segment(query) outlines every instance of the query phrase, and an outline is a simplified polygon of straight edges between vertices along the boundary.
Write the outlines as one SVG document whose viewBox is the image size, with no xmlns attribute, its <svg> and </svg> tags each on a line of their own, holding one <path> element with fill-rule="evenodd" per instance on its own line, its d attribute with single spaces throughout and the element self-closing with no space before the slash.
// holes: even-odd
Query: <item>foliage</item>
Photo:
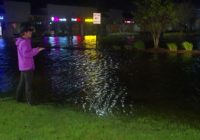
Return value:
<svg viewBox="0 0 200 140">
<path fill-rule="evenodd" d="M 118 35 L 109 35 L 100 39 L 100 44 L 103 46 L 111 46 L 115 45 L 118 46 L 122 46 L 126 44 L 127 42 L 126 36 L 124 35 L 116 34 Z"/>
<path fill-rule="evenodd" d="M 161 33 L 165 31 L 168 27 L 176 23 L 177 23 L 176 13 L 175 6 L 171 1 L 165 0 L 167 1 L 157 0 L 142 0 L 144 1 L 140 1 L 136 2 L 137 9 L 134 15 L 136 23 L 140 26 L 141 30 L 142 28 L 143 30 L 151 33 L 153 38 L 154 44 L 155 47 L 157 48 L 159 44 L 159 41 Z"/>
<path fill-rule="evenodd" d="M 179 29 L 182 28 L 181 30 L 187 30 L 188 27 L 193 17 L 193 12 L 194 6 L 189 2 L 182 2 L 184 3 L 180 3 L 175 6 L 177 7 L 176 10 L 178 22 Z"/>
<path fill-rule="evenodd" d="M 116 45 L 112 45 L 112 49 L 115 50 L 121 50 L 121 46 Z"/>
<path fill-rule="evenodd" d="M 178 48 L 176 44 L 174 43 L 168 43 L 167 45 L 168 49 L 172 52 L 177 52 Z"/>
<path fill-rule="evenodd" d="M 145 45 L 143 41 L 136 41 L 135 43 L 134 41 L 133 47 L 137 49 L 145 49 Z"/>
<path fill-rule="evenodd" d="M 189 42 L 186 41 L 182 43 L 183 48 L 187 51 L 192 51 L 193 49 L 193 44 Z"/>
</svg>

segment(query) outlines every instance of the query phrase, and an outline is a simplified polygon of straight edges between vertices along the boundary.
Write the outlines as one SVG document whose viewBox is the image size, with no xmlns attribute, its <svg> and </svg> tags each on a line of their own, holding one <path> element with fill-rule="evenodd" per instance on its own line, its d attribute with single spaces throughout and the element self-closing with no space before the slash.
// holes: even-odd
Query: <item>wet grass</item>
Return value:
<svg viewBox="0 0 200 140">
<path fill-rule="evenodd" d="M 85 113 L 78 110 L 77 109 L 67 105 L 58 105 L 50 104 L 34 106 L 30 106 L 26 104 L 21 103 L 17 103 L 12 99 L 0 99 L 0 139 L 3 140 L 71 140 L 89 140 L 87 139 L 96 140 L 200 140 L 200 129 L 189 124 L 180 122 L 175 119 L 170 119 L 164 114 L 162 115 L 151 112 L 151 110 L 146 110 L 141 108 L 135 111 L 136 115 L 129 117 L 120 115 L 116 117 L 117 116 L 103 117 L 99 117 L 93 114 Z"/>
</svg>

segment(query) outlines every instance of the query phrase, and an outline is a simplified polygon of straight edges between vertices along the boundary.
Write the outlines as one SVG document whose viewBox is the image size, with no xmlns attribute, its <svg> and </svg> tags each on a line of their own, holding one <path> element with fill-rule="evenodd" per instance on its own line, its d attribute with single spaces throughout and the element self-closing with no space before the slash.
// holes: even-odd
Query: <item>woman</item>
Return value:
<svg viewBox="0 0 200 140">
<path fill-rule="evenodd" d="M 43 48 L 32 48 L 31 44 L 32 30 L 31 28 L 23 28 L 21 31 L 21 37 L 17 38 L 16 43 L 18 55 L 18 62 L 19 70 L 21 74 L 19 83 L 17 88 L 16 95 L 16 100 L 19 102 L 23 101 L 23 92 L 22 90 L 25 85 L 25 95 L 27 103 L 31 105 L 33 104 L 33 93 L 32 88 L 33 72 L 35 68 L 34 60 L 34 56 L 35 56 L 41 51 L 45 49 Z"/>
</svg>

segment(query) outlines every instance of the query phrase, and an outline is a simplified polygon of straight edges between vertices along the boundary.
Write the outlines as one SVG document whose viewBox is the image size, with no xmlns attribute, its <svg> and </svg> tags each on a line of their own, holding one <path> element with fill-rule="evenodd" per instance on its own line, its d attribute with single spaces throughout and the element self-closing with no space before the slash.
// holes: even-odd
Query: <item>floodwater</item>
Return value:
<svg viewBox="0 0 200 140">
<path fill-rule="evenodd" d="M 46 97 L 50 100 L 56 102 L 64 102 L 79 106 L 85 111 L 93 112 L 101 116 L 111 114 L 117 110 L 126 114 L 131 114 L 135 105 L 153 105 L 163 107 L 169 106 L 199 110 L 200 102 L 200 56 L 193 56 L 190 54 L 181 55 L 173 54 L 161 54 L 135 53 L 113 52 L 99 51 L 95 49 L 96 45 L 96 38 L 91 36 L 82 38 L 76 36 L 70 39 L 67 37 L 46 37 L 43 41 L 44 46 L 51 46 L 36 57 L 36 66 L 34 88 L 37 93 L 38 99 Z M 14 93 L 17 83 L 19 77 L 19 73 L 17 69 L 17 61 L 16 48 L 12 43 L 8 43 L 4 39 L 0 39 L 0 94 L 6 94 L 12 92 Z M 83 47 L 83 39 L 85 47 L 90 49 L 65 49 L 68 47 Z"/>
</svg>

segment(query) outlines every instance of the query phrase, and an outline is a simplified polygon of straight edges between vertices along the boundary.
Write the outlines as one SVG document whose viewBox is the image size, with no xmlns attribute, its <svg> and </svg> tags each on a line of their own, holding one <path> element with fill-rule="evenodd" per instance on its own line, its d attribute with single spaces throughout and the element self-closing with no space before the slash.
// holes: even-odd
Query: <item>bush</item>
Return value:
<svg viewBox="0 0 200 140">
<path fill-rule="evenodd" d="M 125 45 L 124 47 L 125 49 L 130 51 L 134 49 L 132 45 Z"/>
<path fill-rule="evenodd" d="M 173 52 L 177 52 L 178 48 L 178 46 L 174 43 L 168 43 L 167 46 L 169 50 Z"/>
<path fill-rule="evenodd" d="M 136 41 L 135 43 L 134 41 L 133 47 L 136 49 L 145 49 L 145 45 L 143 41 Z"/>
<path fill-rule="evenodd" d="M 193 44 L 189 42 L 186 41 L 182 43 L 183 48 L 187 51 L 192 51 L 193 49 Z"/>
<path fill-rule="evenodd" d="M 113 45 L 112 48 L 114 50 L 121 50 L 121 47 L 117 45 Z"/>
<path fill-rule="evenodd" d="M 120 46 L 124 46 L 127 42 L 126 36 L 122 35 L 111 35 L 101 38 L 100 43 L 101 45 L 106 46 L 111 46 L 115 45 Z"/>
</svg>

